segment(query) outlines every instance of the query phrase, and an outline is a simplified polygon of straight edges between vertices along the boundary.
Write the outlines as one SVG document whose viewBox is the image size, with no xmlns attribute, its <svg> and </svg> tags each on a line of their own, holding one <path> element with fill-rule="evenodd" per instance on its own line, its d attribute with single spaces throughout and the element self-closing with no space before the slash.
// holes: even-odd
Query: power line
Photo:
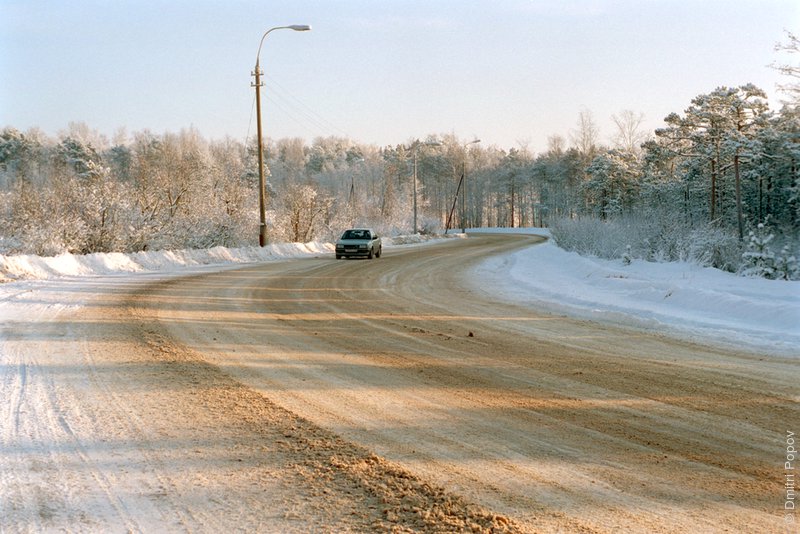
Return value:
<svg viewBox="0 0 800 534">
<path fill-rule="evenodd" d="M 249 133 L 252 125 L 253 117 L 255 113 L 255 93 L 253 93 L 253 99 L 251 105 L 251 110 L 250 117 L 248 125 L 247 132 L 244 143 L 245 151 L 247 150 L 249 137 Z"/>
<path fill-rule="evenodd" d="M 332 131 L 342 137 L 349 138 L 349 135 L 299 99 L 274 79 L 262 73 L 262 81 L 265 77 L 269 81 L 269 85 L 265 89 L 263 96 L 271 103 L 271 107 L 296 124 L 311 136 L 320 137 L 330 136 Z M 251 111 L 244 146 L 247 148 L 255 110 L 255 94 L 254 92 L 251 107 Z"/>
<path fill-rule="evenodd" d="M 285 107 L 282 101 L 276 98 L 274 94 L 267 92 L 266 99 L 272 104 L 272 108 L 280 112 L 295 123 L 301 128 L 313 136 L 319 136 L 324 137 L 325 129 L 320 129 L 319 125 L 311 126 L 302 120 L 298 119 L 294 114 Z"/>
<path fill-rule="evenodd" d="M 309 122 L 313 124 L 323 132 L 335 132 L 344 137 L 349 137 L 349 135 L 308 105 L 299 99 L 289 90 L 284 87 L 278 82 L 267 75 L 265 75 L 269 83 L 268 95 L 273 94 L 283 102 L 282 103 L 293 111 L 286 113 L 294 120 L 298 120 L 294 115 L 298 115 Z"/>
</svg>

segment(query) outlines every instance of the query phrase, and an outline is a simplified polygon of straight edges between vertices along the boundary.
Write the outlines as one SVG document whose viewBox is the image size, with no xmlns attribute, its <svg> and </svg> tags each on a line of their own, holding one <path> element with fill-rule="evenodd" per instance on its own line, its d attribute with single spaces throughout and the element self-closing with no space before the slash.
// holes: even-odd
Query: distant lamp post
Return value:
<svg viewBox="0 0 800 534">
<path fill-rule="evenodd" d="M 466 182 L 467 156 L 466 147 L 472 144 L 480 143 L 480 139 L 476 139 L 467 143 L 463 144 L 464 154 L 463 169 L 462 174 L 457 186 L 456 192 L 452 206 L 446 222 L 445 233 L 446 235 L 451 227 L 456 206 L 463 186 L 464 193 L 462 197 L 461 220 L 462 218 L 462 232 L 466 231 L 466 208 L 467 204 L 466 199 Z"/>
<path fill-rule="evenodd" d="M 410 147 L 413 153 L 413 234 L 418 234 L 418 199 L 417 201 L 418 189 L 417 152 L 420 145 L 429 146 L 440 146 L 443 144 L 435 141 L 422 143 L 418 139 Z"/>
<path fill-rule="evenodd" d="M 256 104 L 258 139 L 259 190 L 259 211 L 260 215 L 259 238 L 259 246 L 264 247 L 267 242 L 266 219 L 266 195 L 264 171 L 264 161 L 261 112 L 260 89 L 262 83 L 260 78 L 262 74 L 260 67 L 260 53 L 264 40 L 271 31 L 282 29 L 290 29 L 296 31 L 311 31 L 310 25 L 290 25 L 284 26 L 274 27 L 266 31 L 263 35 L 260 42 L 254 72 L 250 74 L 255 77 L 255 81 L 252 85 L 255 87 L 256 97 Z"/>
<path fill-rule="evenodd" d="M 350 172 L 351 180 L 349 195 L 349 204 L 351 213 L 355 214 L 355 199 L 354 176 L 354 172 Z M 363 164 L 366 160 L 362 157 L 352 160 L 351 165 L 355 163 Z M 355 225 L 355 219 L 350 223 Z"/>
<path fill-rule="evenodd" d="M 467 192 L 467 156 L 466 147 L 472 144 L 476 144 L 481 142 L 480 138 L 464 144 L 465 151 L 463 169 L 463 178 L 464 182 L 463 187 L 464 191 L 463 195 L 464 205 L 464 215 L 462 218 L 462 233 L 465 232 L 468 221 L 467 222 L 468 215 L 471 219 L 472 210 L 469 209 L 469 202 Z"/>
</svg>

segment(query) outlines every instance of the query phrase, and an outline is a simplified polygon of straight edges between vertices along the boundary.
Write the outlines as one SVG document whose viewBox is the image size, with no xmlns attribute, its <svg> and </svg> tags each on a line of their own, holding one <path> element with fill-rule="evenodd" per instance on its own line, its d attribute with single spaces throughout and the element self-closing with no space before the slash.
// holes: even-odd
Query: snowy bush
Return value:
<svg viewBox="0 0 800 534">
<path fill-rule="evenodd" d="M 755 231 L 751 230 L 749 234 L 749 242 L 745 251 L 742 256 L 743 262 L 741 269 L 741 273 L 746 276 L 753 276 L 774 279 L 776 272 L 776 267 L 775 256 L 768 244 L 774 239 L 774 235 L 766 230 L 764 224 L 760 223 Z"/>
<path fill-rule="evenodd" d="M 557 220 L 550 228 L 554 239 L 562 248 L 582 254 L 607 259 L 621 259 L 629 264 L 634 258 L 654 262 L 685 261 L 729 271 L 737 271 L 741 258 L 741 247 L 735 236 L 729 232 L 710 225 L 694 228 L 676 221 L 665 215 L 654 214 L 649 217 L 631 216 L 603 221 L 595 218 Z"/>
<path fill-rule="evenodd" d="M 418 217 L 418 226 L 417 231 L 422 235 L 433 235 L 441 233 L 443 230 L 443 226 L 441 222 L 438 218 L 430 217 Z"/>
<path fill-rule="evenodd" d="M 550 228 L 554 239 L 562 248 L 585 255 L 608 259 L 621 259 L 624 264 L 629 264 L 635 259 L 657 262 L 686 261 L 706 267 L 712 267 L 746 276 L 761 277 L 771 279 L 800 280 L 800 267 L 797 260 L 797 242 L 788 237 L 781 238 L 787 242 L 780 248 L 774 243 L 778 240 L 774 229 L 763 223 L 750 232 L 748 242 L 743 245 L 732 231 L 709 225 L 694 227 L 676 222 L 655 214 L 648 218 L 632 216 L 604 221 L 592 218 L 559 220 Z"/>
<path fill-rule="evenodd" d="M 629 261 L 636 258 L 651 261 L 672 261 L 684 259 L 680 237 L 683 231 L 680 225 L 666 217 L 653 216 L 648 218 L 631 216 L 602 220 L 590 217 L 578 219 L 561 219 L 552 224 L 550 228 L 555 241 L 563 248 L 584 254 L 607 259 L 616 259 L 627 257 Z"/>
<path fill-rule="evenodd" d="M 627 242 L 620 242 L 616 225 L 592 218 L 582 218 L 580 219 L 561 219 L 550 225 L 551 234 L 560 247 L 570 251 L 574 251 L 584 255 L 594 256 L 608 259 L 620 257 L 621 252 L 626 249 Z"/>
<path fill-rule="evenodd" d="M 791 280 L 800 279 L 800 269 L 789 245 L 784 245 L 777 255 L 771 245 L 775 239 L 775 233 L 764 223 L 759 223 L 755 229 L 750 231 L 747 246 L 742 255 L 742 263 L 740 267 L 740 273 L 745 276 L 761 277 L 770 279 Z"/>
<path fill-rule="evenodd" d="M 788 280 L 800 280 L 800 266 L 797 261 L 796 256 L 792 254 L 788 245 L 787 245 L 782 248 L 780 255 L 776 258 L 776 271 L 777 279 Z"/>
<path fill-rule="evenodd" d="M 631 248 L 629 244 L 626 248 L 626 252 L 623 254 L 622 259 L 624 265 L 629 265 L 633 262 L 633 257 L 631 253 Z"/>
<path fill-rule="evenodd" d="M 700 228 L 692 229 L 681 235 L 681 249 L 685 253 L 680 259 L 706 267 L 712 267 L 731 272 L 735 272 L 740 262 L 741 250 L 741 244 L 737 238 L 732 232 L 713 225 L 706 225 Z"/>
</svg>

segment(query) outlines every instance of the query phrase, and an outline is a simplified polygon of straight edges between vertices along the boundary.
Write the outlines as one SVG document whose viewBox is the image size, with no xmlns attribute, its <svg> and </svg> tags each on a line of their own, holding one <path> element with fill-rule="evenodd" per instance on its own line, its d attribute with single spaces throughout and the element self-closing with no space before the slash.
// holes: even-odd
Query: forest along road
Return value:
<svg viewBox="0 0 800 534">
<path fill-rule="evenodd" d="M 256 265 L 208 274 L 97 287 L 93 303 L 77 313 L 56 314 L 45 325 L 17 325 L 8 352 L 16 357 L 14 380 L 6 373 L 2 391 L 11 395 L 0 463 L 0 515 L 8 531 L 79 527 L 86 530 L 254 530 L 274 532 L 390 530 L 397 527 L 424 532 L 480 531 L 543 532 L 784 532 L 786 436 L 800 421 L 797 360 L 718 350 L 647 333 L 538 313 L 535 309 L 495 301 L 491 289 L 470 277 L 469 268 L 484 257 L 535 244 L 533 237 L 485 236 L 434 246 L 387 250 L 382 259 L 337 261 L 330 257 Z M 36 425 L 33 417 L 53 421 Z"/>
</svg>

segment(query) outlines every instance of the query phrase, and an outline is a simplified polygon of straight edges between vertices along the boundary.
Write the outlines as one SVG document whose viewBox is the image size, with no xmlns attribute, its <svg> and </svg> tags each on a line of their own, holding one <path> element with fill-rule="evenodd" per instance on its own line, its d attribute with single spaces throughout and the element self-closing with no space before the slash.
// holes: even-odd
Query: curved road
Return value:
<svg viewBox="0 0 800 534">
<path fill-rule="evenodd" d="M 533 309 L 494 301 L 491 290 L 468 277 L 468 268 L 488 255 L 532 245 L 534 238 L 492 236 L 457 240 L 443 245 L 389 250 L 377 261 L 334 261 L 332 257 L 268 264 L 148 283 L 99 287 L 93 305 L 75 314 L 59 314 L 35 335 L 21 327 L 11 352 L 18 355 L 18 378 L 4 386 L 13 396 L 3 443 L 8 453 L 2 480 L 0 514 L 41 528 L 68 527 L 177 530 L 346 531 L 409 529 L 421 531 L 624 532 L 784 532 L 786 436 L 800 421 L 797 360 L 715 350 L 651 334 L 538 313 Z M 25 434 L 29 416 L 54 418 L 51 435 L 35 439 Z M 29 471 L 36 455 L 34 484 L 45 496 L 38 502 L 25 491 L 23 468 Z M 61 355 L 51 348 L 63 336 L 73 340 Z M 65 480 L 66 494 L 46 487 L 51 479 Z"/>
</svg>

